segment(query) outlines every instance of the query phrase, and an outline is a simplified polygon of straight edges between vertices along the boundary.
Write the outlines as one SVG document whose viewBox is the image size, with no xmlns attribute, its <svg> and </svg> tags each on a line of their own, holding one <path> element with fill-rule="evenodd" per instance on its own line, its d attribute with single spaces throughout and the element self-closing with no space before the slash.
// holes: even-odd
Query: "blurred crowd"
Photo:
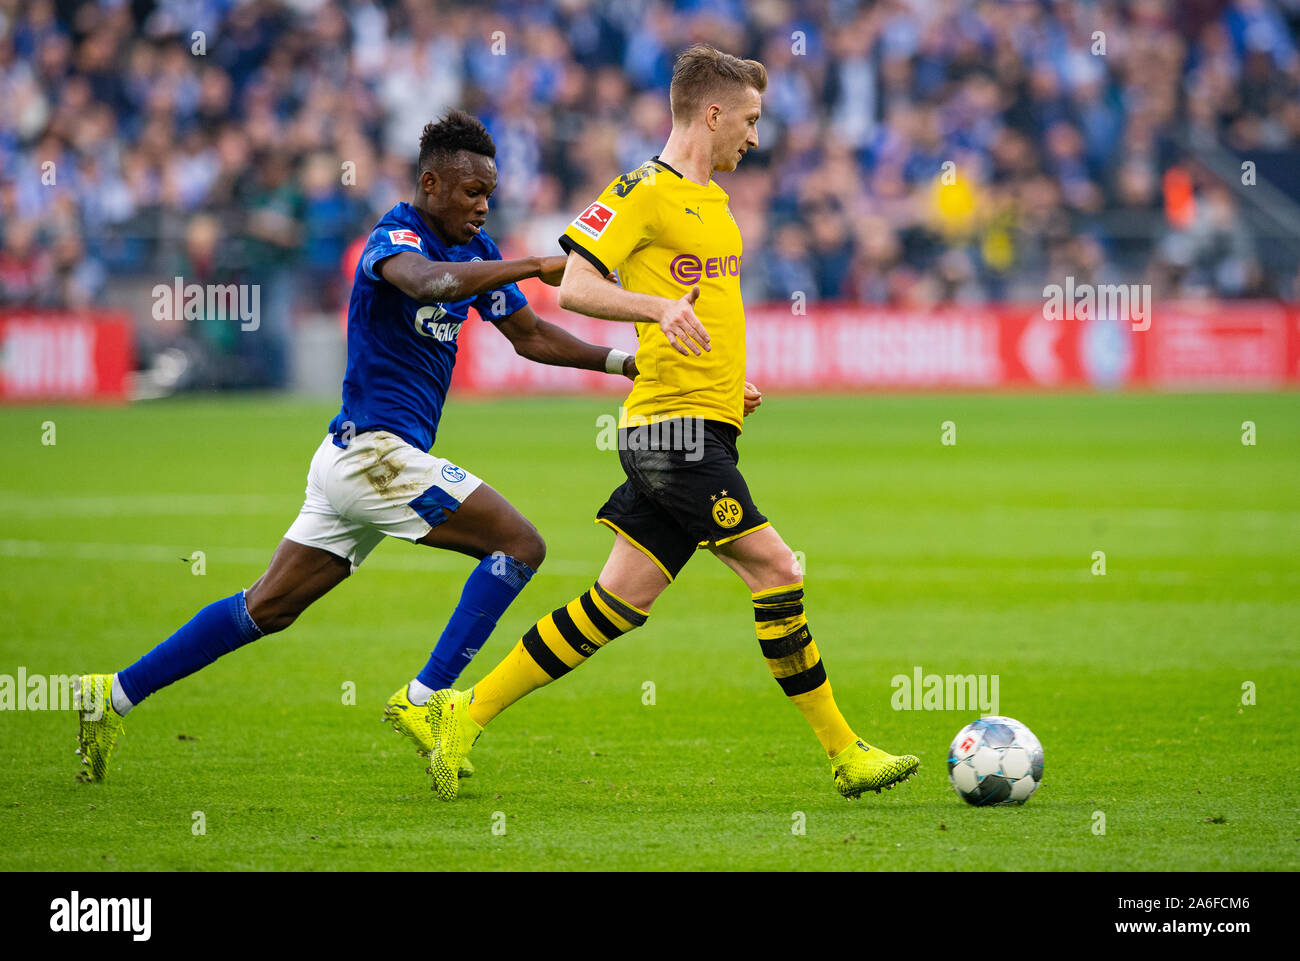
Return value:
<svg viewBox="0 0 1300 961">
<path fill-rule="evenodd" d="M 389 206 L 412 195 L 419 130 L 453 105 L 482 117 L 497 142 L 500 181 L 488 227 L 510 253 L 553 253 L 563 225 L 613 178 L 659 151 L 670 127 L 666 94 L 676 50 L 697 39 L 764 62 L 770 74 L 758 150 L 722 180 L 746 243 L 742 281 L 747 300 L 848 301 L 897 306 L 1040 298 L 1042 286 L 1070 274 L 1081 280 L 1154 284 L 1156 297 L 1300 296 L 1295 263 L 1279 265 L 1240 185 L 1209 161 L 1292 155 L 1300 168 L 1300 0 L 1018 0 L 889 0 L 861 4 L 842 0 L 646 0 L 441 3 L 419 0 L 0 0 L 0 305 L 102 304 L 118 283 L 261 282 L 263 314 L 272 320 L 340 310 L 348 292 L 358 239 Z M 284 373 L 274 361 L 256 377 L 276 383 Z M 212 337 L 229 337 L 230 325 L 212 325 Z"/>
</svg>

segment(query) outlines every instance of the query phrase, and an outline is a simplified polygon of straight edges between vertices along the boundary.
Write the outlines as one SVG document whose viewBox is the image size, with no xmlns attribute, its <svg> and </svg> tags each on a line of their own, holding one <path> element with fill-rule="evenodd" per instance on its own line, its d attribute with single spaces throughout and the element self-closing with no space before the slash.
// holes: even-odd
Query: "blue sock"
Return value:
<svg viewBox="0 0 1300 961">
<path fill-rule="evenodd" d="M 494 629 L 499 618 L 535 573 L 529 566 L 511 556 L 497 554 L 482 559 L 467 580 L 459 602 L 425 666 L 416 677 L 419 682 L 434 690 L 450 688 Z"/>
<path fill-rule="evenodd" d="M 172 635 L 117 675 L 123 690 L 132 703 L 137 705 L 150 694 L 200 669 L 220 657 L 262 636 L 262 632 L 249 615 L 243 591 L 208 605 Z"/>
</svg>

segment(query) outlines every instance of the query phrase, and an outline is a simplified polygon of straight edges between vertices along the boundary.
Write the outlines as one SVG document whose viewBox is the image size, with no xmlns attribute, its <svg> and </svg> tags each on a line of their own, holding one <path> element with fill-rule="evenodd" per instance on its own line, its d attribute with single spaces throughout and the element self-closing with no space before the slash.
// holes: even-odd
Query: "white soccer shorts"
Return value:
<svg viewBox="0 0 1300 961">
<path fill-rule="evenodd" d="M 327 435 L 313 457 L 308 475 L 305 501 L 299 515 L 284 536 L 297 543 L 315 547 L 349 560 L 353 573 L 385 535 L 416 542 L 446 518 L 443 508 L 454 511 L 483 481 L 444 458 L 421 451 L 388 431 L 371 431 L 356 435 L 345 450 L 336 446 L 331 435 Z"/>
</svg>

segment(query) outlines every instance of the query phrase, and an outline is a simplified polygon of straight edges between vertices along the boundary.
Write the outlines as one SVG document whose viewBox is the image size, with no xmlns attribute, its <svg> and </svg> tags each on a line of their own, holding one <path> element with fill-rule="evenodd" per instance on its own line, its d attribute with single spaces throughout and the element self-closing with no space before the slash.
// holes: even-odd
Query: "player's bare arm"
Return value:
<svg viewBox="0 0 1300 961">
<path fill-rule="evenodd" d="M 379 269 L 384 279 L 415 300 L 427 303 L 436 303 L 463 300 L 530 277 L 546 279 L 548 271 L 552 277 L 557 271 L 551 262 L 563 259 L 558 257 L 529 257 L 510 260 L 455 262 L 435 262 L 413 251 L 398 253 L 381 262 Z"/>
<path fill-rule="evenodd" d="M 570 253 L 559 291 L 559 304 L 563 308 L 604 320 L 658 324 L 671 346 L 683 355 L 698 355 L 711 349 L 709 335 L 696 316 L 693 307 L 700 293 L 698 284 L 677 300 L 627 290 L 608 282 L 586 258 L 575 251 Z"/>
<path fill-rule="evenodd" d="M 611 348 L 591 344 L 576 337 L 566 330 L 539 317 L 530 306 L 525 306 L 496 324 L 497 329 L 509 340 L 518 355 L 538 363 L 599 371 L 609 371 Z M 620 373 L 634 380 L 637 372 L 634 357 L 618 350 L 615 359 L 620 362 Z"/>
</svg>

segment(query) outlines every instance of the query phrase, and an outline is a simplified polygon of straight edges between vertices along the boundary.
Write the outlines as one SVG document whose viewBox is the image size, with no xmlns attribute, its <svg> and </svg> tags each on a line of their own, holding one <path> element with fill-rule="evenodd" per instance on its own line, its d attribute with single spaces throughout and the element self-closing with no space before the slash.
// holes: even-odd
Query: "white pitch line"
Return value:
<svg viewBox="0 0 1300 961">
<path fill-rule="evenodd" d="M 1001 566 L 967 567 L 874 564 L 857 566 L 837 565 L 815 566 L 807 578 L 811 583 L 821 580 L 880 583 L 959 583 L 1080 584 L 1096 581 L 1086 565 L 1076 569 Z M 116 544 L 7 539 L 0 541 L 0 557 L 106 562 L 191 563 L 187 549 L 175 546 L 140 544 Z M 440 550 L 411 551 L 399 549 L 372 554 L 363 565 L 365 569 L 467 573 L 472 565 L 468 557 Z M 1129 572 L 1114 569 L 1106 578 L 1112 582 L 1132 581 L 1145 584 L 1182 585 L 1224 580 L 1240 584 L 1241 578 L 1215 572 L 1193 573 L 1184 571 L 1139 569 Z M 204 551 L 206 564 L 263 565 L 269 561 L 274 548 L 219 547 Z M 595 556 L 591 561 L 548 559 L 539 574 L 596 577 L 602 562 Z M 731 572 L 720 564 L 696 561 L 689 567 L 691 577 L 731 581 Z M 1300 583 L 1300 571 L 1256 572 L 1247 582 L 1259 585 Z"/>
<path fill-rule="evenodd" d="M 973 516 L 985 515 L 993 517 L 1044 513 L 1068 517 L 1075 521 L 1092 521 L 1101 516 L 1135 526 L 1173 527 L 1186 526 L 1206 516 L 1216 517 L 1236 525 L 1275 528 L 1278 524 L 1300 527 L 1300 510 L 1271 510 L 1235 507 L 1122 507 L 1071 505 L 1066 506 L 1010 505 L 988 505 L 978 512 L 973 512 Z"/>
<path fill-rule="evenodd" d="M 149 563 L 191 564 L 191 549 L 147 544 L 120 544 L 19 540 L 0 540 L 0 556 L 109 562 L 129 561 Z M 420 552 L 372 554 L 363 564 L 363 568 L 408 571 L 459 571 L 468 574 L 475 564 L 471 558 L 451 552 L 424 548 Z M 226 563 L 233 564 L 266 565 L 275 551 L 272 546 L 265 549 L 238 547 L 218 547 L 204 551 L 205 564 Z M 555 573 L 579 574 L 598 570 L 595 563 L 584 564 L 547 561 L 547 570 L 557 566 Z"/>
<path fill-rule="evenodd" d="M 283 514 L 292 518 L 301 503 L 300 495 L 159 493 L 108 495 L 34 495 L 27 491 L 0 490 L 0 513 L 20 514 L 31 517 L 172 516 L 272 515 Z M 1208 516 L 1236 526 L 1300 528 L 1300 510 L 1279 509 L 1271 510 L 1246 507 L 1132 507 L 1070 504 L 1061 506 L 1010 504 L 987 504 L 975 509 L 936 507 L 915 507 L 906 512 L 920 519 L 933 521 L 951 517 L 967 521 L 1007 522 L 1007 518 L 1054 516 L 1085 523 L 1101 518 L 1134 526 L 1175 527 L 1204 522 Z M 854 512 L 866 517 L 881 516 L 896 520 L 900 510 L 898 506 L 877 507 L 861 505 Z"/>
<path fill-rule="evenodd" d="M 38 518 L 122 516 L 217 516 L 229 514 L 285 514 L 291 517 L 301 505 L 301 497 L 277 496 L 258 494 L 237 495 L 161 494 L 83 496 L 50 495 L 34 496 L 24 492 L 0 491 L 0 511 Z"/>
</svg>

